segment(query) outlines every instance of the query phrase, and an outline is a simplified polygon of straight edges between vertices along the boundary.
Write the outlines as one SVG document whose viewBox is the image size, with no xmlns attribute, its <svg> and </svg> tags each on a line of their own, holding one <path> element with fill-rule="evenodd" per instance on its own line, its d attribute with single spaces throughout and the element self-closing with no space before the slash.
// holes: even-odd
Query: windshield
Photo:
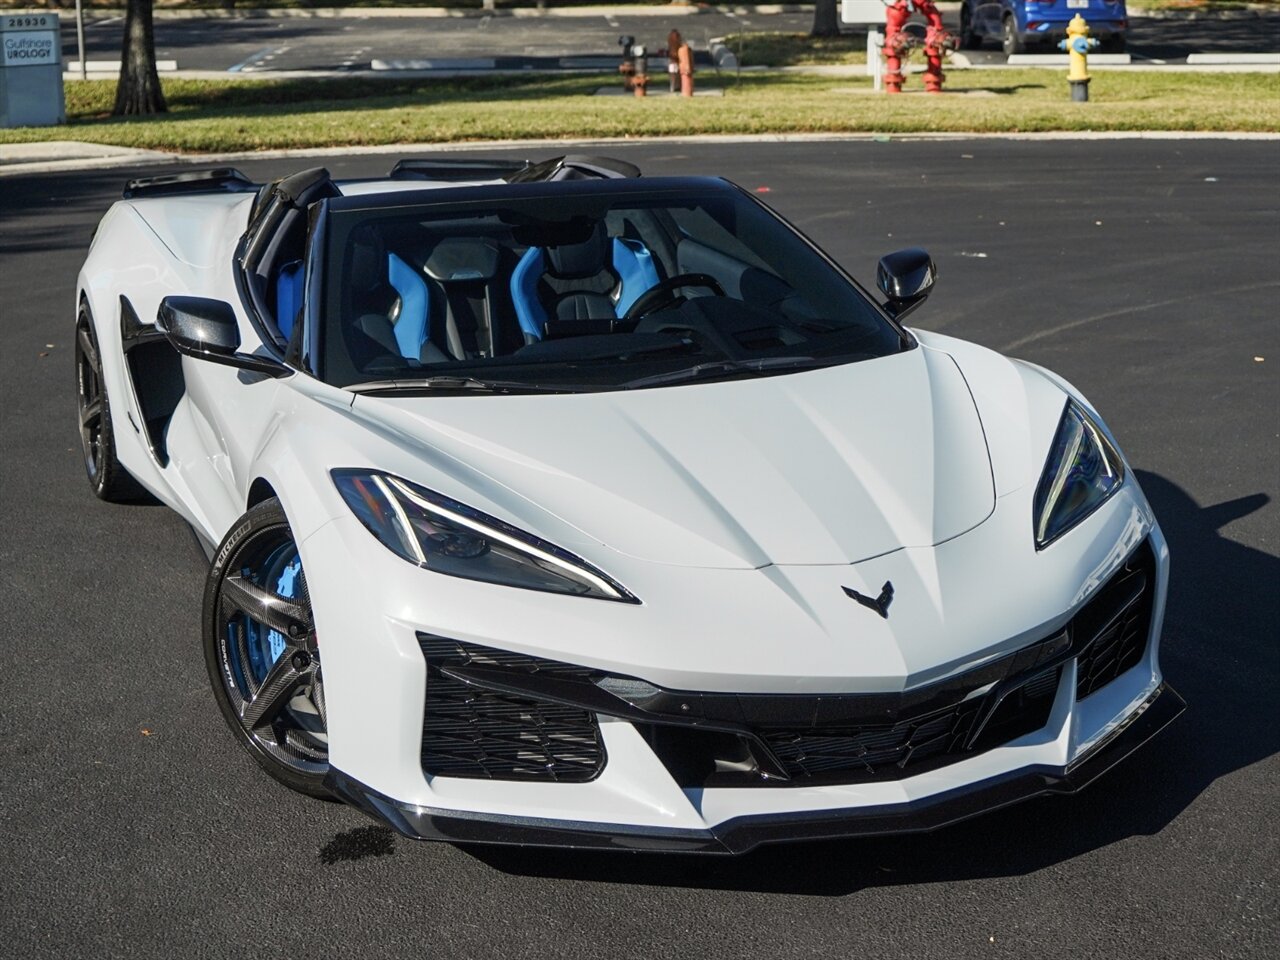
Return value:
<svg viewBox="0 0 1280 960">
<path fill-rule="evenodd" d="M 752 198 L 726 187 L 687 195 L 669 192 L 582 193 L 332 211 L 323 234 L 323 305 L 318 312 L 317 374 L 329 384 L 377 389 L 601 390 L 652 387 L 690 380 L 773 374 L 882 356 L 905 349 L 907 341 L 845 276 L 790 227 Z"/>
</svg>

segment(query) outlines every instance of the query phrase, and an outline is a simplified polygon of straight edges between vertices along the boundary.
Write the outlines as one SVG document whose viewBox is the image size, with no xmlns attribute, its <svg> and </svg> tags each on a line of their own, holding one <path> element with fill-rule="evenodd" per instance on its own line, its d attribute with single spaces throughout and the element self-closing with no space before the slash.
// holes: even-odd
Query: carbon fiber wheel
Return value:
<svg viewBox="0 0 1280 960">
<path fill-rule="evenodd" d="M 117 460 L 111 421 L 111 413 L 102 368 L 101 356 L 93 323 L 86 304 L 78 313 L 74 346 L 76 376 L 78 424 L 86 475 L 96 496 L 106 501 L 125 501 L 139 498 L 143 492 L 136 482 Z"/>
<path fill-rule="evenodd" d="M 248 510 L 220 545 L 209 574 L 204 599 L 205 658 L 214 693 L 224 717 L 239 740 L 270 775 L 291 788 L 313 796 L 329 796 L 323 782 L 328 770 L 328 743 L 324 691 L 320 655 L 305 578 L 297 548 L 280 502 L 273 498 Z"/>
</svg>

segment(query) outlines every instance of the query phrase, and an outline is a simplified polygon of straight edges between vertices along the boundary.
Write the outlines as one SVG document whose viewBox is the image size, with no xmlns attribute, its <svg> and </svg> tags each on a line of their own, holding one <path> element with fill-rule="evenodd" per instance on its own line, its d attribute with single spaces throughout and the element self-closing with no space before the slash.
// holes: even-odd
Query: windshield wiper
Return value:
<svg viewBox="0 0 1280 960">
<path fill-rule="evenodd" d="M 483 379 L 471 376 L 449 375 L 436 375 L 425 377 L 373 381 L 351 385 L 345 388 L 354 393 L 364 395 L 377 395 L 421 391 L 465 391 L 487 393 L 564 393 L 581 392 L 584 388 L 572 385 Z"/>
<path fill-rule="evenodd" d="M 643 377 L 625 382 L 619 386 L 624 389 L 632 389 L 743 374 L 810 369 L 832 365 L 835 361 L 829 358 L 800 357 L 767 357 L 754 360 L 734 361 L 726 360 L 712 361 L 673 371 Z"/>
</svg>

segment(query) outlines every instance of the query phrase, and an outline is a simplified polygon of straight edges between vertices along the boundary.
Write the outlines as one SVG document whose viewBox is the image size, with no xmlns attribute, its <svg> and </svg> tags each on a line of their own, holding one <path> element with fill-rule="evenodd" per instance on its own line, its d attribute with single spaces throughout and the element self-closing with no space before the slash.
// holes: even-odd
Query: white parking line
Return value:
<svg viewBox="0 0 1280 960">
<path fill-rule="evenodd" d="M 288 45 L 263 48 L 239 63 L 229 68 L 226 72 L 250 72 L 265 64 L 279 55 L 290 49 Z"/>
<path fill-rule="evenodd" d="M 240 72 L 244 70 L 272 51 L 275 47 L 265 47 L 250 56 L 244 60 L 228 68 L 227 72 Z"/>
</svg>

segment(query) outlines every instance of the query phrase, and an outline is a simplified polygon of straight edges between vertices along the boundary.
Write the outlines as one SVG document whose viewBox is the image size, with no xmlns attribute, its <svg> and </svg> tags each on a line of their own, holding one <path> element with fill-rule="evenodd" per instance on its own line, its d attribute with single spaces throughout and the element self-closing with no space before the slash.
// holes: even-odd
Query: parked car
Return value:
<svg viewBox="0 0 1280 960">
<path fill-rule="evenodd" d="M 961 12 L 961 46 L 965 49 L 979 49 L 987 38 L 998 38 L 1005 54 L 1025 53 L 1029 48 L 1054 46 L 1065 37 L 1067 25 L 1076 14 L 1081 15 L 1089 25 L 1091 36 L 1099 40 L 1103 52 L 1122 52 L 1125 48 L 1128 23 L 1125 0 L 963 0 Z"/>
<path fill-rule="evenodd" d="M 1076 792 L 1154 735 L 1184 708 L 1161 676 L 1158 658 L 1169 551 L 1142 489 L 1096 409 L 1068 383 L 1042 368 L 902 324 L 931 292 L 937 268 L 923 249 L 898 250 L 879 261 L 874 296 L 752 194 L 718 177 L 646 177 L 625 161 L 571 156 L 535 163 L 444 158 L 405 160 L 380 179 L 335 181 L 319 167 L 261 185 L 230 169 L 133 181 L 102 221 L 77 284 L 76 384 L 86 473 L 97 497 L 124 500 L 140 486 L 182 515 L 209 556 L 201 635 L 213 695 L 236 738 L 268 773 L 304 794 L 343 799 L 411 838 L 737 854 L 764 842 L 930 829 L 1037 795 Z M 174 638 L 193 659 L 201 648 L 180 624 Z"/>
</svg>

